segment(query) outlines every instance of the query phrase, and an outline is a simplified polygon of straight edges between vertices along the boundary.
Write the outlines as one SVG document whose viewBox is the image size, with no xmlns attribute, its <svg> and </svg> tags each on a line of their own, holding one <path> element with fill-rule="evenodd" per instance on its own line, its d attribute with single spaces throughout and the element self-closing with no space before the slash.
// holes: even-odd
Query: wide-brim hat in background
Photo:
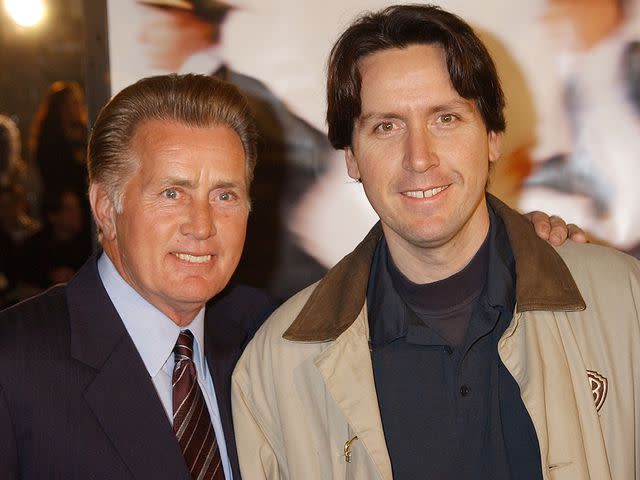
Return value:
<svg viewBox="0 0 640 480">
<path fill-rule="evenodd" d="M 179 10 L 191 11 L 196 16 L 208 22 L 215 23 L 221 23 L 228 12 L 236 7 L 229 3 L 219 0 L 136 0 L 142 4 Z"/>
</svg>

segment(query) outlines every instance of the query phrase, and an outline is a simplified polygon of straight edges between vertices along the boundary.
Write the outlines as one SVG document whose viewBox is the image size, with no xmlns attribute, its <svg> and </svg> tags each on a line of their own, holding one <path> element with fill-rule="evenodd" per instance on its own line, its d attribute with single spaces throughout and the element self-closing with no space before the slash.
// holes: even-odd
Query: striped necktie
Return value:
<svg viewBox="0 0 640 480">
<path fill-rule="evenodd" d="M 224 473 L 218 446 L 206 403 L 197 381 L 196 369 L 193 360 L 193 335 L 188 329 L 180 333 L 174 349 L 175 363 L 173 374 L 173 427 L 187 465 L 194 480 L 224 480 Z"/>
</svg>

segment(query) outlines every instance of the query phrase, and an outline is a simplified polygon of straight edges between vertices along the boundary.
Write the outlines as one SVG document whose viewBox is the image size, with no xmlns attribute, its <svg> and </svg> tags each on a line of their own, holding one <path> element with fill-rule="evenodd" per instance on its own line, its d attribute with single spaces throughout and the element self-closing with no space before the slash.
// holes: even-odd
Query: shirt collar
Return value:
<svg viewBox="0 0 640 480">
<path fill-rule="evenodd" d="M 391 265 L 388 248 L 384 236 L 379 242 L 373 255 L 367 299 L 369 312 L 371 348 L 378 348 L 405 336 L 412 338 L 412 343 L 432 344 L 436 345 L 443 344 L 443 339 L 434 331 L 424 326 L 410 310 L 395 289 L 387 266 Z M 515 304 L 515 269 L 514 260 L 507 234 L 502 221 L 496 214 L 491 206 L 488 206 L 490 222 L 490 227 L 487 235 L 488 251 L 488 265 L 485 283 L 480 299 L 491 308 L 512 312 Z M 483 331 L 486 330 L 487 324 L 475 325 Z M 488 320 L 491 325 L 495 324 L 495 317 Z M 420 341 L 416 340 L 419 335 Z"/>
<path fill-rule="evenodd" d="M 155 377 L 172 353 L 181 328 L 168 317 L 145 299 L 130 285 L 121 276 L 106 253 L 103 252 L 98 261 L 98 271 L 103 284 L 115 308 L 123 322 L 139 353 L 151 377 Z M 204 363 L 204 306 L 187 328 L 194 334 L 194 359 L 197 371 L 201 371 Z"/>
<path fill-rule="evenodd" d="M 379 241 L 374 253 L 371 265 L 371 270 L 367 293 L 368 314 L 370 335 L 370 342 L 372 349 L 379 348 L 407 335 L 408 323 L 407 317 L 408 313 L 406 305 L 394 289 L 387 267 L 389 253 L 384 236 Z"/>
<path fill-rule="evenodd" d="M 205 364 L 204 345 L 204 325 L 205 307 L 203 307 L 189 325 L 182 329 L 187 329 L 191 331 L 194 337 L 194 355 L 193 360 L 194 360 L 197 372 L 206 372 Z M 177 334 L 172 344 L 175 345 L 177 338 Z"/>
<path fill-rule="evenodd" d="M 492 206 L 488 205 L 490 221 L 489 242 L 489 255 L 488 266 L 485 289 L 483 296 L 487 304 L 492 307 L 503 309 L 512 313 L 515 305 L 515 285 L 516 281 L 515 272 L 515 262 L 511 247 L 504 223 L 500 217 L 496 214 Z"/>
</svg>

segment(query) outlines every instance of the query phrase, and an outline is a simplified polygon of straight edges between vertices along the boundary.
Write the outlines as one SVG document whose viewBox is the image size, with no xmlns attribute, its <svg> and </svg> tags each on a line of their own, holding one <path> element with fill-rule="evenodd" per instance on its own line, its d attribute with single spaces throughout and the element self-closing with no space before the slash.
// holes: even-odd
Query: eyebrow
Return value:
<svg viewBox="0 0 640 480">
<path fill-rule="evenodd" d="M 220 182 L 216 183 L 215 188 L 240 188 L 244 185 L 237 183 L 239 182 L 225 181 L 218 181 Z"/>
<path fill-rule="evenodd" d="M 184 188 L 191 189 L 196 188 L 197 184 L 193 181 L 188 179 L 176 177 L 167 177 L 162 181 L 162 185 L 183 187 Z M 242 184 L 232 181 L 227 181 L 221 180 L 214 183 L 214 188 L 241 188 Z"/>
<path fill-rule="evenodd" d="M 167 185 L 183 187 L 188 188 L 194 188 L 196 184 L 192 181 L 184 178 L 172 177 L 165 177 L 161 182 L 162 185 Z"/>
<path fill-rule="evenodd" d="M 466 99 L 460 98 L 462 99 L 456 99 L 429 107 L 428 111 L 429 115 L 438 112 L 449 110 L 463 109 L 467 111 L 471 111 L 472 107 Z M 357 120 L 359 124 L 364 124 L 372 120 L 391 118 L 402 118 L 406 115 L 390 111 L 388 112 L 371 112 L 360 116 Z"/>
</svg>

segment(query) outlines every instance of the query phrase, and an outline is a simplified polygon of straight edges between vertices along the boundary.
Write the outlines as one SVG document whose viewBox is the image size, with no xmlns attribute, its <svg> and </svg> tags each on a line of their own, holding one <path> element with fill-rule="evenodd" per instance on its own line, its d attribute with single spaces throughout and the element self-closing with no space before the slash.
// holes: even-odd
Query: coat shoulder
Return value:
<svg viewBox="0 0 640 480">
<path fill-rule="evenodd" d="M 556 249 L 571 271 L 574 276 L 603 274 L 604 275 L 622 275 L 626 276 L 631 275 L 640 278 L 640 260 L 625 253 L 610 247 L 592 244 L 587 244 L 577 243 L 569 240 Z"/>
<path fill-rule="evenodd" d="M 71 333 L 69 315 L 67 305 L 66 286 L 57 286 L 43 293 L 0 312 L 0 387 L 7 395 L 9 390 L 18 396 L 14 398 L 35 398 L 28 395 L 21 396 L 15 392 L 31 392 L 36 391 L 53 378 L 60 380 L 56 375 L 67 365 L 70 357 L 70 345 Z"/>
<path fill-rule="evenodd" d="M 280 360 L 292 354 L 295 348 L 304 344 L 284 340 L 282 336 L 300 312 L 318 283 L 316 283 L 300 291 L 288 300 L 273 312 L 259 329 L 246 348 L 236 368 L 236 372 L 243 371 L 247 377 L 251 377 L 268 364 L 278 364 Z"/>
<path fill-rule="evenodd" d="M 601 335 L 606 336 L 606 332 L 615 331 L 620 332 L 627 331 L 630 326 L 640 334 L 640 313 L 637 307 L 640 303 L 640 260 L 612 248 L 589 244 L 576 244 L 567 240 L 566 245 L 558 248 L 558 252 L 570 270 L 572 276 L 586 303 L 585 315 L 592 316 L 594 320 L 588 323 L 590 329 L 594 329 L 593 321 L 600 318 L 606 318 L 606 328 Z"/>
<path fill-rule="evenodd" d="M 36 337 L 53 338 L 60 334 L 61 330 L 68 331 L 68 312 L 66 290 L 66 285 L 57 285 L 36 296 L 21 302 L 0 312 L 0 351 L 5 351 L 18 342 L 24 347 L 28 344 L 28 339 Z"/>
<path fill-rule="evenodd" d="M 258 333 L 261 337 L 281 339 L 284 333 L 297 317 L 309 299 L 319 282 L 317 282 L 300 291 L 280 306 L 272 313 Z"/>
</svg>

